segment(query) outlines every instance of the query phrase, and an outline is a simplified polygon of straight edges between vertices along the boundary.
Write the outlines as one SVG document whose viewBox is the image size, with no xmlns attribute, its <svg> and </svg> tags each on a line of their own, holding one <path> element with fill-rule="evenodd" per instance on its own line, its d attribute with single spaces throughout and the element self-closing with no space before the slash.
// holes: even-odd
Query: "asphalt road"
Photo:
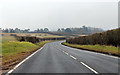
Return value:
<svg viewBox="0 0 120 75">
<path fill-rule="evenodd" d="M 11 72 L 14 73 L 92 73 L 96 74 L 103 73 L 118 73 L 118 58 L 113 56 L 106 55 L 99 53 L 92 52 L 78 49 L 72 48 L 66 46 L 60 45 L 61 41 L 57 42 L 53 42 L 45 44 L 43 48 L 37 52 L 31 57 L 24 62 Z"/>
</svg>

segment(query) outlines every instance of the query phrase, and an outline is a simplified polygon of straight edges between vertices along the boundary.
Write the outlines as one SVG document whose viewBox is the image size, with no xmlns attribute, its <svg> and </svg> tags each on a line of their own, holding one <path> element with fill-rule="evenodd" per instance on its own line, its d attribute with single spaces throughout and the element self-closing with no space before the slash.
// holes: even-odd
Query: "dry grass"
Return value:
<svg viewBox="0 0 120 75">
<path fill-rule="evenodd" d="M 45 33 L 1 33 L 5 36 L 2 37 L 6 36 L 10 36 L 10 34 L 16 34 L 18 36 L 35 36 L 39 38 L 53 38 L 60 37 L 64 37 L 66 36 L 61 36 L 53 35 Z"/>
</svg>

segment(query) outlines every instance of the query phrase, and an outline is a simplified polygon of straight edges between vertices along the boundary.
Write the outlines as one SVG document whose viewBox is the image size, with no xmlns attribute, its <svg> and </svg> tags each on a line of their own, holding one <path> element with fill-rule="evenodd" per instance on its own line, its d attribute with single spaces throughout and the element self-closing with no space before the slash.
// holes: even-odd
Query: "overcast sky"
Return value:
<svg viewBox="0 0 120 75">
<path fill-rule="evenodd" d="M 50 29 L 51 30 L 56 30 L 59 28 L 76 27 L 80 27 L 84 25 L 94 27 L 102 28 L 106 30 L 111 29 L 117 28 L 118 26 L 118 0 L 0 0 L 0 28 L 14 28 L 19 27 L 17 28 L 24 29 L 29 28 L 32 30 L 39 28 L 44 28 L 46 27 Z"/>
</svg>

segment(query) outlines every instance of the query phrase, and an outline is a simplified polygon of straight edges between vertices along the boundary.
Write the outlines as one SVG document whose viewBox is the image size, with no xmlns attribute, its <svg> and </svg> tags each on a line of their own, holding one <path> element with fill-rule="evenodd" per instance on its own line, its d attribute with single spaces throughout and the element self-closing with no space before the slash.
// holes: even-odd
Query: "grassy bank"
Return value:
<svg viewBox="0 0 120 75">
<path fill-rule="evenodd" d="M 1 54 L 2 58 L 2 69 L 4 70 L 8 70 L 15 66 L 15 65 L 21 61 L 29 55 L 37 50 L 45 44 L 46 43 L 51 41 L 43 41 L 39 43 L 35 44 L 34 44 L 30 42 L 21 42 L 17 41 L 15 37 L 13 36 L 3 36 L 3 38 L 1 39 L 0 40 L 2 40 L 2 55 Z"/>
<path fill-rule="evenodd" d="M 114 55 L 119 56 L 119 51 L 117 47 L 111 46 L 97 45 L 81 45 L 73 44 L 69 44 L 65 42 L 64 42 L 61 44 L 71 47 L 81 49 L 92 51 L 97 52 L 108 54 L 110 54 Z"/>
</svg>

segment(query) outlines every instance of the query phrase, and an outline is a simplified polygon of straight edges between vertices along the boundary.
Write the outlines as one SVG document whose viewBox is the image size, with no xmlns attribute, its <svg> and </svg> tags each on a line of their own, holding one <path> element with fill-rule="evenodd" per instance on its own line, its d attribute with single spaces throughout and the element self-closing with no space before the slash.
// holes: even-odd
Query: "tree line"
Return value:
<svg viewBox="0 0 120 75">
<path fill-rule="evenodd" d="M 80 28 L 68 28 L 64 29 L 66 28 L 61 28 L 60 30 L 60 28 L 56 31 L 58 32 L 62 32 L 74 34 L 82 34 L 86 35 L 94 33 L 103 32 L 104 30 L 100 28 L 96 28 L 92 27 L 83 26 Z"/>
<path fill-rule="evenodd" d="M 26 29 L 22 30 L 18 28 L 13 29 L 11 28 L 8 28 L 4 29 L 0 29 L 3 33 L 28 33 L 32 32 L 36 33 L 43 32 L 49 32 L 49 29 L 47 28 L 39 29 L 33 30 L 35 31 L 30 31 L 30 29 Z"/>
<path fill-rule="evenodd" d="M 53 32 L 56 32 L 61 33 L 74 34 L 82 34 L 86 35 L 94 33 L 103 32 L 104 30 L 100 28 L 96 28 L 92 27 L 83 26 L 79 28 L 58 28 L 58 30 Z M 25 29 L 23 30 L 18 28 L 12 29 L 14 28 L 7 28 L 5 29 L 1 29 L 3 33 L 39 33 L 48 32 L 52 32 L 54 31 L 49 31 L 49 29 L 47 28 L 37 28 L 36 30 L 32 31 L 29 29 Z"/>
</svg>

